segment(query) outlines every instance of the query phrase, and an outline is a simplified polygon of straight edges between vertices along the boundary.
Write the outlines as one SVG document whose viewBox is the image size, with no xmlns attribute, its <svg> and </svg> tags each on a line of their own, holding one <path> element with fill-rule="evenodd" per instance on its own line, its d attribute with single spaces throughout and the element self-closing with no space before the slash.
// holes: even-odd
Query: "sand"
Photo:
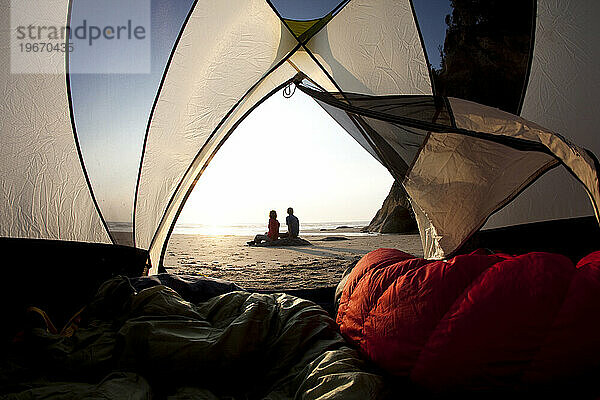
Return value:
<svg viewBox="0 0 600 400">
<path fill-rule="evenodd" d="M 380 248 L 396 248 L 419 257 L 423 255 L 419 234 L 402 235 L 398 234 L 370 234 L 366 236 L 351 236 L 357 230 L 338 230 L 321 232 L 317 235 L 306 233 L 301 236 L 311 242 L 312 246 L 292 247 L 252 247 L 245 244 L 253 237 L 232 236 L 172 235 L 168 246 L 164 264 L 168 273 L 201 275 L 229 280 L 247 289 L 292 289 L 336 286 L 348 265 L 370 251 Z M 330 239 L 341 238 L 346 240 Z"/>
</svg>

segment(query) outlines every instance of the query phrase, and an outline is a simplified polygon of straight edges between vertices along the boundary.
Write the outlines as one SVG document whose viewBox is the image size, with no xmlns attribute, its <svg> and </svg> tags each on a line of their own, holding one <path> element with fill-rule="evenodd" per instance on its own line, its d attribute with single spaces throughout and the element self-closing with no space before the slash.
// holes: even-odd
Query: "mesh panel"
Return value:
<svg viewBox="0 0 600 400">
<path fill-rule="evenodd" d="M 350 93 L 331 93 L 318 90 L 305 82 L 299 83 L 299 88 L 316 99 L 323 108 L 359 142 L 362 146 L 387 167 L 396 179 L 402 179 L 414 161 L 428 134 L 428 127 L 433 127 L 437 130 L 453 129 L 452 117 L 445 99 L 431 96 L 373 96 Z"/>
<path fill-rule="evenodd" d="M 399 158 L 394 164 L 401 162 L 405 167 L 401 175 L 397 175 L 396 178 L 402 178 L 407 171 L 408 167 L 413 164 L 417 156 L 419 150 L 422 146 L 428 135 L 427 131 L 416 128 L 412 128 L 371 118 L 363 118 L 371 129 L 371 136 L 379 135 L 382 140 L 391 148 L 396 156 L 392 159 Z"/>
<path fill-rule="evenodd" d="M 299 83 L 299 88 L 312 97 L 336 107 L 360 115 L 402 125 L 424 129 L 428 127 L 440 131 L 455 129 L 452 118 L 450 109 L 445 99 L 440 97 L 422 95 L 386 96 L 372 96 L 346 92 L 342 93 L 326 92 L 314 89 L 303 83 Z"/>
<path fill-rule="evenodd" d="M 447 104 L 443 98 L 431 96 L 417 96 L 413 95 L 397 96 L 373 96 L 359 95 L 352 93 L 336 94 L 332 96 L 341 101 L 343 100 L 354 107 L 358 107 L 362 110 L 368 111 L 391 117 L 406 118 L 420 121 L 426 123 L 430 123 L 452 127 L 452 119 Z"/>
</svg>

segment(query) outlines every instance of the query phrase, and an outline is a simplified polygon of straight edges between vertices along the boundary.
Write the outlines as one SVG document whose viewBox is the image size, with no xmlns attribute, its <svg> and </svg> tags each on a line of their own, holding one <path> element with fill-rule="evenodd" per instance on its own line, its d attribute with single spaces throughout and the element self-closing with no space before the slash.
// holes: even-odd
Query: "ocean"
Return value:
<svg viewBox="0 0 600 400">
<path fill-rule="evenodd" d="M 245 223 L 226 225 L 193 224 L 189 223 L 181 223 L 176 225 L 173 234 L 180 234 L 214 236 L 252 236 L 267 231 L 267 225 L 265 221 L 264 223 Z M 334 232 L 330 231 L 337 228 L 361 228 L 368 225 L 370 221 L 347 221 L 325 222 L 309 222 L 305 223 L 301 221 L 300 234 L 316 236 L 330 236 Z M 111 231 L 122 232 L 131 232 L 131 223 L 109 221 L 108 225 Z M 373 234 L 358 232 L 349 232 L 344 229 L 340 229 L 345 236 L 364 236 Z M 287 229 L 284 221 L 280 221 L 281 225 L 281 231 L 285 232 Z"/>
</svg>

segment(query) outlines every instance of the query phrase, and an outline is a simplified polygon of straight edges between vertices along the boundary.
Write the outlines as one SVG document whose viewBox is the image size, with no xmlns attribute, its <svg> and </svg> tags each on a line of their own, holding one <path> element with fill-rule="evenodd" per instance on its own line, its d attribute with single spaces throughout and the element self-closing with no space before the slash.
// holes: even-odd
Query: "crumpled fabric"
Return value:
<svg viewBox="0 0 600 400">
<path fill-rule="evenodd" d="M 309 301 L 284 294 L 256 294 L 240 291 L 229 292 L 196 304 L 184 300 L 177 292 L 161 284 L 136 292 L 127 278 L 117 277 L 104 283 L 82 315 L 81 327 L 69 338 L 52 335 L 41 329 L 34 330 L 24 341 L 30 369 L 38 375 L 21 376 L 20 385 L 8 373 L 0 382 L 0 393 L 10 392 L 25 399 L 32 382 L 47 382 L 46 390 L 60 390 L 78 398 L 84 383 L 104 382 L 111 373 L 129 373 L 139 377 L 139 392 L 175 399 L 196 398 L 225 398 L 312 399 L 349 398 L 364 399 L 381 397 L 384 392 L 383 378 L 372 372 L 355 350 L 349 348 L 337 330 L 335 323 L 322 308 Z M 74 386 L 70 387 L 56 382 L 72 382 Z M 108 393 L 104 398 L 119 398 Z"/>
</svg>

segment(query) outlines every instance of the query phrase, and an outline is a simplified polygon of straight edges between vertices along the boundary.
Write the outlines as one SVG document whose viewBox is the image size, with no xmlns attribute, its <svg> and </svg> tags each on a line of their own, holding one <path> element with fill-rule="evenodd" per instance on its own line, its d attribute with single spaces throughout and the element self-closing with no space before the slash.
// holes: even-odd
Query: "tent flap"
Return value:
<svg viewBox="0 0 600 400">
<path fill-rule="evenodd" d="M 370 146 L 362 146 L 377 154 L 377 158 L 387 167 L 395 178 L 402 181 L 410 198 L 420 230 L 426 258 L 442 258 L 454 252 L 497 211 L 506 205 L 548 170 L 562 163 L 586 188 L 595 209 L 600 202 L 600 194 L 595 159 L 585 150 L 571 143 L 562 137 L 520 117 L 496 109 L 460 99 L 429 96 L 369 96 L 350 93 L 330 93 L 312 88 L 300 82 L 300 89 L 312 96 L 327 109 L 338 108 L 339 112 L 328 111 L 343 126 L 349 126 L 348 120 L 357 121 L 365 140 Z M 351 135 L 357 135 L 351 126 Z"/>
</svg>

